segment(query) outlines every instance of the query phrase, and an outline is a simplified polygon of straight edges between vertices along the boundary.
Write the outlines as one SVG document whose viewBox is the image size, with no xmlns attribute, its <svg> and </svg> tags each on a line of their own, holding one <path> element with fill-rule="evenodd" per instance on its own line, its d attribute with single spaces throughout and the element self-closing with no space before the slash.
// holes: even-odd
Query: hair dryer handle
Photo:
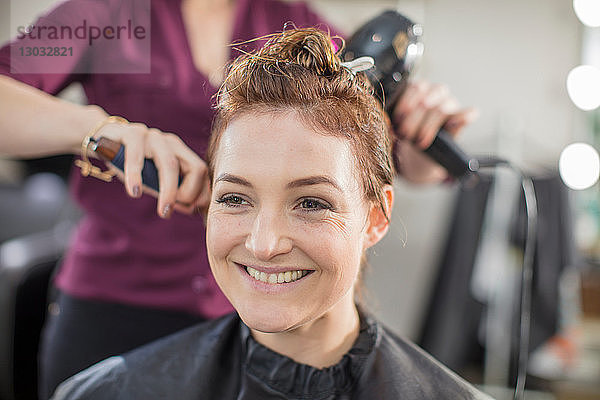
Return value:
<svg viewBox="0 0 600 400">
<path fill-rule="evenodd" d="M 479 166 L 477 159 L 469 156 L 458 146 L 450 134 L 445 130 L 441 129 L 437 134 L 433 142 L 424 152 L 433 159 L 446 168 L 450 175 L 460 178 L 461 180 L 468 179 L 477 173 Z"/>
</svg>

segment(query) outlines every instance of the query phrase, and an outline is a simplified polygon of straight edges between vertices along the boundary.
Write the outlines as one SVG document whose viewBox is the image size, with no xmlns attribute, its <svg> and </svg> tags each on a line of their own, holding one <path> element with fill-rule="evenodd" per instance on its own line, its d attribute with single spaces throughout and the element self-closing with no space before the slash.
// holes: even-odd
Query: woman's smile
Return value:
<svg viewBox="0 0 600 400">
<path fill-rule="evenodd" d="M 294 292 L 298 291 L 305 293 L 303 286 L 310 283 L 310 278 L 317 271 L 304 269 L 292 269 L 292 267 L 264 267 L 254 264 L 250 266 L 238 263 L 233 263 L 235 268 L 239 271 L 243 285 L 243 290 L 247 290 L 249 293 L 273 295 L 286 296 L 295 296 Z"/>
<path fill-rule="evenodd" d="M 285 272 L 265 272 L 249 266 L 244 266 L 247 273 L 253 278 L 258 281 L 271 284 L 281 284 L 286 283 L 295 282 L 301 279 L 313 271 L 296 269 L 292 270 L 286 269 Z"/>
<path fill-rule="evenodd" d="M 244 274 L 259 282 L 270 285 L 276 285 L 293 283 L 302 279 L 316 270 L 313 269 L 303 269 L 299 267 L 269 266 L 262 266 L 256 263 L 245 263 L 233 262 Z"/>
</svg>

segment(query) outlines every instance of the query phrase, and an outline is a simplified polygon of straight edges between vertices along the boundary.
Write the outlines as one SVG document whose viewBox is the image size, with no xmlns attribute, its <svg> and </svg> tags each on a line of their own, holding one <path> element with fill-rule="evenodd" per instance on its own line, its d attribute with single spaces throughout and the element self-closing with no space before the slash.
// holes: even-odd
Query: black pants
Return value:
<svg viewBox="0 0 600 400">
<path fill-rule="evenodd" d="M 40 381 L 39 388 L 41 400 L 49 398 L 60 383 L 69 377 L 101 360 L 111 356 L 120 354 L 191 325 L 203 321 L 200 317 L 184 313 L 150 309 L 126 305 L 78 299 L 57 291 L 56 300 L 50 304 L 42 338 L 40 360 Z"/>
</svg>

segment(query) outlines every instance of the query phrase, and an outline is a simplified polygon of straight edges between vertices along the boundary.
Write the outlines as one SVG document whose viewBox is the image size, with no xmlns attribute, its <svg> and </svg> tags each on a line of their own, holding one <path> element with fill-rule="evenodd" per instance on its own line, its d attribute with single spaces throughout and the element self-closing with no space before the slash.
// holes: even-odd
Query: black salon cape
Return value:
<svg viewBox="0 0 600 400">
<path fill-rule="evenodd" d="M 255 341 L 249 333 L 249 329 L 235 313 L 222 318 L 197 325 L 120 356 L 107 359 L 74 376 L 60 385 L 52 399 L 58 400 L 71 399 L 143 400 L 154 399 L 193 400 L 204 399 L 226 400 L 317 399 L 378 399 L 489 399 L 414 345 L 396 336 L 370 318 L 361 315 L 360 334 L 353 347 L 338 364 L 321 370 L 299 363 L 272 351 Z"/>
</svg>

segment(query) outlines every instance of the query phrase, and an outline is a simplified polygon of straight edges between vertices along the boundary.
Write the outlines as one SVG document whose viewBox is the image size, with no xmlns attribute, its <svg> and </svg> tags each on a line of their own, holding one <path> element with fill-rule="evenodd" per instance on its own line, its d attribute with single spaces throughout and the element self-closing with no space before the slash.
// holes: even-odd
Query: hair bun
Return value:
<svg viewBox="0 0 600 400">
<path fill-rule="evenodd" d="M 275 62 L 291 62 L 302 66 L 322 76 L 331 76 L 339 72 L 341 68 L 341 62 L 336 53 L 336 49 L 331 37 L 327 33 L 315 28 L 304 28 L 284 31 L 282 33 L 270 38 L 265 45 L 257 55 L 259 58 L 270 59 Z"/>
</svg>

